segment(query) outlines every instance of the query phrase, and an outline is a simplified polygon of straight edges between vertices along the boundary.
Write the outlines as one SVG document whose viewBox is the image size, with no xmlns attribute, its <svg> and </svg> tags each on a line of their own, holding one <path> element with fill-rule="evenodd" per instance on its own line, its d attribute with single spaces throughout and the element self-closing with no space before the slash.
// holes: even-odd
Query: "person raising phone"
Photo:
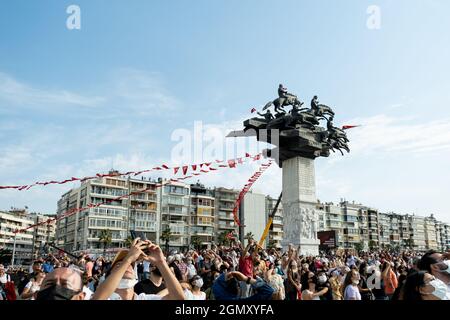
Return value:
<svg viewBox="0 0 450 320">
<path fill-rule="evenodd" d="M 97 289 L 91 300 L 185 300 L 185 296 L 182 287 L 170 270 L 165 259 L 160 247 L 150 241 L 142 241 L 138 238 L 135 238 L 129 250 L 123 250 L 118 253 L 113 261 L 110 273 L 105 280 Z M 142 293 L 138 295 L 134 291 L 134 285 L 136 284 L 134 266 L 135 262 L 141 258 L 148 261 L 159 269 L 166 285 L 167 290 L 164 295 L 154 294 L 148 294 Z"/>
</svg>

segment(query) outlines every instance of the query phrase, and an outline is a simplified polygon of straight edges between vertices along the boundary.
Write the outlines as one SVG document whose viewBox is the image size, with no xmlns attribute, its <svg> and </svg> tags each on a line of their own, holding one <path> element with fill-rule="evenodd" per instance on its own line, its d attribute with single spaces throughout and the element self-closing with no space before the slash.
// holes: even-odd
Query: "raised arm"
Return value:
<svg viewBox="0 0 450 320">
<path fill-rule="evenodd" d="M 150 244 L 148 247 L 148 255 L 143 258 L 151 263 L 151 264 L 156 266 L 159 270 L 163 278 L 168 291 L 168 294 L 163 297 L 163 300 L 185 300 L 185 296 L 182 287 L 170 269 L 159 246 L 150 242 Z"/>
<path fill-rule="evenodd" d="M 111 273 L 105 281 L 101 284 L 99 286 L 90 300 L 107 300 L 116 289 L 118 286 L 124 274 L 130 265 L 136 261 L 140 256 L 145 256 L 142 250 L 143 249 L 148 246 L 148 242 L 141 241 L 137 237 L 133 242 L 127 255 L 117 268 L 114 268 Z"/>
</svg>

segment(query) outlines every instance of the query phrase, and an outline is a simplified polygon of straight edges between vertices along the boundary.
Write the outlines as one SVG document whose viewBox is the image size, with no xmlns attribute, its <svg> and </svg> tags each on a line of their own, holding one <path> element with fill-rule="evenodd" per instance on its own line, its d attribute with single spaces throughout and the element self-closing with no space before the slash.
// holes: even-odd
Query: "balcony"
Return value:
<svg viewBox="0 0 450 320">
<path fill-rule="evenodd" d="M 233 215 L 223 215 L 219 214 L 219 219 L 222 220 L 228 220 L 233 221 L 234 219 Z"/>
</svg>

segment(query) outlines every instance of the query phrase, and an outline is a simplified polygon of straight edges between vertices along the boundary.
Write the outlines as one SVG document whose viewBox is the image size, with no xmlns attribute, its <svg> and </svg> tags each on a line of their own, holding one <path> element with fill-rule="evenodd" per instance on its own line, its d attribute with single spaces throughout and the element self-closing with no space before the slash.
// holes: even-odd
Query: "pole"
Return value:
<svg viewBox="0 0 450 320">
<path fill-rule="evenodd" d="M 17 233 L 15 233 L 14 238 L 13 250 L 11 262 L 11 267 L 14 267 L 15 259 L 16 243 Z"/>
<path fill-rule="evenodd" d="M 268 219 L 268 223 L 267 224 L 260 240 L 258 244 L 260 248 L 261 248 L 268 234 L 273 221 L 273 219 L 275 215 L 279 205 L 282 197 L 282 193 L 280 193 L 280 195 L 274 208 L 273 209 L 271 214 Z"/>
</svg>

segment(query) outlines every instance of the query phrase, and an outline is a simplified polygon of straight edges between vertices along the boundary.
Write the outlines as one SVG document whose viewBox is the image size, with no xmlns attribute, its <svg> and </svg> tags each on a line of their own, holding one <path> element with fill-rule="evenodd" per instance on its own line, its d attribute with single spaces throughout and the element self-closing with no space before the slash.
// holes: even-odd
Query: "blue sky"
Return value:
<svg viewBox="0 0 450 320">
<path fill-rule="evenodd" d="M 43 179 L 56 179 L 107 171 L 112 165 L 119 169 L 138 169 L 169 161 L 175 142 L 170 140 L 172 132 L 180 127 L 192 130 L 194 121 L 225 129 L 238 129 L 252 106 L 260 107 L 275 97 L 278 83 L 282 83 L 306 102 L 316 93 L 322 102 L 335 107 L 337 124 L 364 124 L 350 133 L 352 154 L 342 158 L 336 155 L 316 161 L 318 196 L 322 201 L 353 200 L 384 210 L 435 216 L 450 222 L 450 213 L 446 199 L 449 194 L 450 119 L 449 102 L 450 44 L 448 40 L 450 2 L 445 0 L 425 1 L 415 0 L 381 1 L 350 0 L 340 1 L 188 1 L 26 1 L 1 1 L 0 9 L 0 184 L 24 184 Z M 57 199 L 70 185 L 56 187 L 38 188 L 26 192 L 4 191 L 0 192 L 0 209 L 25 206 L 37 211 L 54 212 Z M 204 178 L 207 184 L 241 188 L 255 166 Z M 271 168 L 254 187 L 255 191 L 277 194 L 281 185 L 279 168 Z M 81 30 L 68 30 L 66 7 L 75 3 L 81 7 Z M 366 27 L 367 7 L 375 4 L 381 9 L 381 30 L 371 30 Z"/>
</svg>

